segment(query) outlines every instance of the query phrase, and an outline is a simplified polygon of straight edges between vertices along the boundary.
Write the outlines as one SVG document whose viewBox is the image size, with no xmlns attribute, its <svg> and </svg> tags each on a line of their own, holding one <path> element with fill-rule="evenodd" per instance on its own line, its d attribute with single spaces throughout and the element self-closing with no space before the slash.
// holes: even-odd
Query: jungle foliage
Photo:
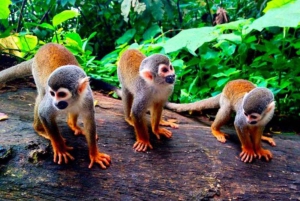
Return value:
<svg viewBox="0 0 300 201">
<path fill-rule="evenodd" d="M 199 0 L 195 1 L 179 0 L 175 1 L 167 0 L 65 0 L 30 1 L 24 0 L 2 0 L 0 7 L 0 50 L 27 59 L 31 58 L 40 45 L 49 42 L 54 42 L 63 44 L 71 50 L 89 75 L 118 86 L 118 80 L 116 74 L 116 63 L 121 53 L 128 48 L 138 48 L 146 54 L 161 53 L 169 55 L 176 70 L 177 82 L 171 100 L 178 102 L 192 102 L 218 94 L 229 80 L 241 78 L 250 80 L 258 85 L 270 88 L 275 94 L 278 112 L 282 114 L 299 116 L 300 86 L 300 31 L 299 27 L 300 19 L 300 0 L 251 1 L 251 0 L 221 1 Z M 224 8 L 227 12 L 229 23 L 215 25 L 214 18 L 219 7 Z"/>
</svg>

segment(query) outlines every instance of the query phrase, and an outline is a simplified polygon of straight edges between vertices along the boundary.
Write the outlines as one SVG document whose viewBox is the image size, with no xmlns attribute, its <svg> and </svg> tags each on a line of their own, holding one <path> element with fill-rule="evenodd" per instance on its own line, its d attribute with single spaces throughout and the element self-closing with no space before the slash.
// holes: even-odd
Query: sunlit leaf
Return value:
<svg viewBox="0 0 300 201">
<path fill-rule="evenodd" d="M 247 30 L 248 34 L 251 30 L 255 29 L 260 31 L 267 27 L 277 26 L 278 27 L 296 27 L 299 25 L 300 21 L 300 0 L 297 0 L 297 1 L 286 4 L 281 7 L 277 8 L 270 9 L 265 15 L 257 19 L 251 24 Z"/>
<path fill-rule="evenodd" d="M 78 16 L 80 14 L 76 11 L 72 10 L 65 10 L 58 14 L 53 17 L 53 21 L 52 23 L 54 27 L 55 27 L 64 22 L 70 19 Z"/>
<path fill-rule="evenodd" d="M 269 2 L 268 1 L 266 8 L 262 11 L 266 13 L 268 10 L 275 8 L 280 8 L 282 6 L 291 2 L 293 2 L 296 0 L 273 0 Z"/>
<path fill-rule="evenodd" d="M 9 14 L 10 14 L 9 5 L 11 4 L 11 0 L 1 0 L 0 7 L 0 19 L 4 19 L 8 18 Z"/>
<path fill-rule="evenodd" d="M 218 36 L 219 31 L 216 31 L 215 27 L 204 27 L 200 28 L 194 28 L 182 31 L 178 34 L 161 45 L 165 49 L 165 53 L 168 53 L 176 51 L 185 48 L 191 53 L 195 55 L 196 55 L 195 51 L 202 45 L 206 42 L 209 42 L 215 40 Z"/>
</svg>

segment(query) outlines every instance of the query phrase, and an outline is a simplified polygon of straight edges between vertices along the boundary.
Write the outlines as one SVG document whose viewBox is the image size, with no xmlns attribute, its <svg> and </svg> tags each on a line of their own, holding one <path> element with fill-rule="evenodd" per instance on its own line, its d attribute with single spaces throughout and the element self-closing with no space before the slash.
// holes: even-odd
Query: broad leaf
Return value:
<svg viewBox="0 0 300 201">
<path fill-rule="evenodd" d="M 8 8 L 11 3 L 11 0 L 1 0 L 0 7 L 0 19 L 4 19 L 8 18 L 8 17 L 10 13 L 10 12 L 9 8 Z"/>
<path fill-rule="evenodd" d="M 116 44 L 119 45 L 129 42 L 134 36 L 136 32 L 136 30 L 134 29 L 130 29 L 126 31 L 121 37 L 117 39 Z"/>
<path fill-rule="evenodd" d="M 209 42 L 214 40 L 219 36 L 219 32 L 214 28 L 216 27 L 204 27 L 200 28 L 195 28 L 181 31 L 180 33 L 175 36 L 164 43 L 162 45 L 165 51 L 165 53 L 168 53 L 176 51 L 181 49 L 186 48 L 191 54 L 196 55 L 195 51 L 202 45 L 206 42 Z"/>
<path fill-rule="evenodd" d="M 267 11 L 274 8 L 278 8 L 282 6 L 291 2 L 293 2 L 296 0 L 273 0 L 269 2 L 268 1 L 266 8 L 262 11 L 266 13 Z"/>
<path fill-rule="evenodd" d="M 70 19 L 78 16 L 79 14 L 78 12 L 71 10 L 65 10 L 58 14 L 53 17 L 53 21 L 52 23 L 54 27 L 55 27 L 64 22 Z"/>
<path fill-rule="evenodd" d="M 268 12 L 263 16 L 257 19 L 251 24 L 247 30 L 247 33 L 254 29 L 261 31 L 263 29 L 267 27 L 277 26 L 278 27 L 296 27 L 299 25 L 300 21 L 300 0 L 298 0 L 285 5 L 279 8 L 275 8 L 268 10 Z"/>
</svg>

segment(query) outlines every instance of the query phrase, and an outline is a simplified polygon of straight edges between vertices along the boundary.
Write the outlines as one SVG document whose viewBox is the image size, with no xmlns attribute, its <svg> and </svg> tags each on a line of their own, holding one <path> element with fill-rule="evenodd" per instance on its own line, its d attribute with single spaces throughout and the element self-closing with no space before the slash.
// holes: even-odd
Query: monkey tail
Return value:
<svg viewBox="0 0 300 201">
<path fill-rule="evenodd" d="M 2 71 L 0 71 L 0 83 L 4 83 L 17 78 L 21 78 L 27 76 L 32 75 L 32 67 L 33 59 L 29 59 L 31 60 L 25 61 L 17 65 L 11 67 Z"/>
<path fill-rule="evenodd" d="M 122 98 L 122 93 L 121 89 L 106 82 L 105 82 L 102 80 L 91 77 L 90 79 L 91 83 L 91 85 L 92 85 L 94 89 L 108 91 L 115 91 L 117 95 L 121 98 Z"/>
<path fill-rule="evenodd" d="M 173 110 L 177 112 L 192 111 L 201 111 L 207 109 L 219 108 L 220 106 L 219 102 L 220 100 L 221 94 L 219 94 L 219 95 L 202 100 L 193 103 L 181 104 L 167 102 L 165 106 L 167 108 Z"/>
</svg>

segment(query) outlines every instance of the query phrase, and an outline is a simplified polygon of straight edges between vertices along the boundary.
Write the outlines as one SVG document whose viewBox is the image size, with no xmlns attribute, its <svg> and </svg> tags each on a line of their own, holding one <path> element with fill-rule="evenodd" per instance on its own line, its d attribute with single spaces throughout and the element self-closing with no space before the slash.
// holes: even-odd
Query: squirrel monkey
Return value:
<svg viewBox="0 0 300 201">
<path fill-rule="evenodd" d="M 124 52 L 120 58 L 117 71 L 119 80 L 122 86 L 122 99 L 126 121 L 135 128 L 136 141 L 132 147 L 137 151 L 146 151 L 148 147 L 152 150 L 152 146 L 149 140 L 149 136 L 146 121 L 146 115 L 147 109 L 150 109 L 152 131 L 159 140 L 161 134 L 168 138 L 171 138 L 172 132 L 164 128 L 159 127 L 159 124 L 167 125 L 174 127 L 178 126 L 173 123 L 161 120 L 162 110 L 169 96 L 172 94 L 175 80 L 175 71 L 170 61 L 166 56 L 159 54 L 155 54 L 147 57 L 137 50 L 133 49 L 129 49 Z"/>
<path fill-rule="evenodd" d="M 66 146 L 66 145 L 57 127 L 56 118 L 59 113 L 68 113 L 68 118 L 67 122 L 70 128 L 74 131 L 75 135 L 84 134 L 88 142 L 90 160 L 89 169 L 94 163 L 98 163 L 104 169 L 110 164 L 110 156 L 98 151 L 96 140 L 96 128 L 94 112 L 93 95 L 89 83 L 89 79 L 79 65 L 75 57 L 63 45 L 49 43 L 41 47 L 37 52 L 34 58 L 0 72 L 0 83 L 8 81 L 23 76 L 32 74 L 37 87 L 38 94 L 35 102 L 33 127 L 38 134 L 50 140 L 53 148 L 54 155 L 53 162 L 60 164 L 63 162 L 68 163 L 69 159 L 74 160 L 73 156 L 68 152 L 74 148 Z M 84 123 L 84 132 L 77 124 L 78 114 L 82 115 Z"/>
<path fill-rule="evenodd" d="M 275 104 L 273 93 L 268 88 L 257 87 L 252 83 L 242 79 L 228 82 L 225 86 L 221 94 L 210 98 L 195 102 L 196 103 L 183 104 L 167 103 L 166 108 L 172 109 L 178 112 L 193 110 L 200 111 L 205 109 L 220 108 L 217 113 L 216 117 L 211 127 L 212 133 L 217 139 L 219 141 L 223 143 L 227 140 L 224 138 L 228 135 L 220 131 L 220 129 L 230 118 L 231 112 L 235 110 L 236 114 L 234 124 L 237 133 L 242 145 L 242 151 L 240 155 L 242 162 L 252 162 L 253 159 L 257 157 L 259 158 L 264 157 L 268 162 L 272 157 L 272 153 L 268 150 L 262 148 L 261 139 L 268 141 L 273 146 L 275 146 L 275 142 L 270 138 L 262 136 L 265 125 L 270 121 L 274 114 Z"/>
</svg>

